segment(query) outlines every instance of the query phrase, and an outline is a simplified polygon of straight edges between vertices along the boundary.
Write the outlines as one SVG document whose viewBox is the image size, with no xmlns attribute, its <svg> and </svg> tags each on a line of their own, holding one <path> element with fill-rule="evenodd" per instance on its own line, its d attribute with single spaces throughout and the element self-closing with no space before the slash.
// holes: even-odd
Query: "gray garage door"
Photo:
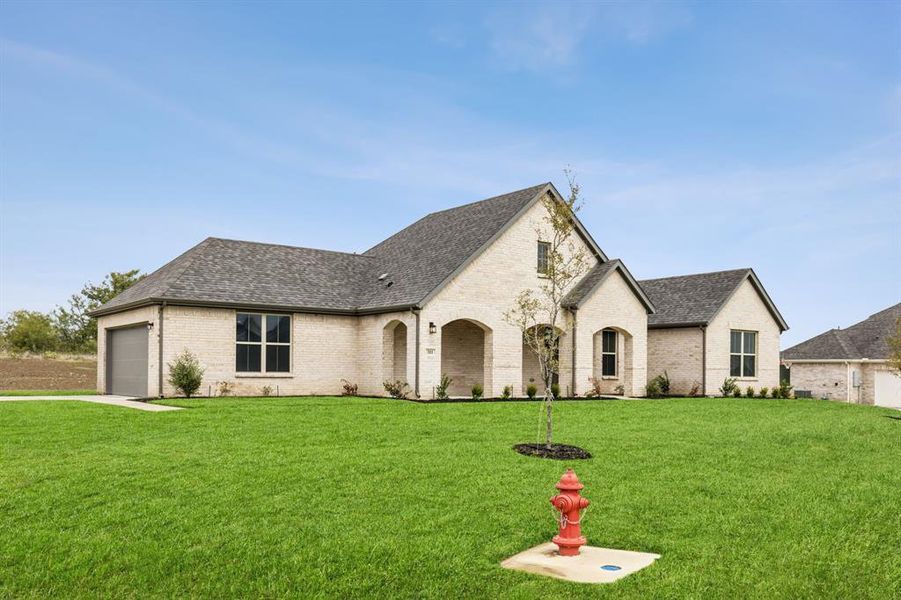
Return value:
<svg viewBox="0 0 901 600">
<path fill-rule="evenodd" d="M 108 331 L 108 351 L 107 392 L 112 394 L 142 397 L 147 397 L 148 353 L 148 331 L 146 325 Z"/>
</svg>

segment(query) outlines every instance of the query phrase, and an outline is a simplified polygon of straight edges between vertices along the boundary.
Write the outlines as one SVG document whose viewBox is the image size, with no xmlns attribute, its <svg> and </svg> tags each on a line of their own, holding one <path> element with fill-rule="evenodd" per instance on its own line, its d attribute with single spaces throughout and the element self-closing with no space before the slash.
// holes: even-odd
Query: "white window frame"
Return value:
<svg viewBox="0 0 901 600">
<path fill-rule="evenodd" d="M 265 313 L 245 311 L 236 311 L 235 316 L 235 326 L 237 327 L 237 320 L 240 315 L 248 315 L 259 316 L 261 321 L 260 334 L 260 342 L 242 341 L 237 340 L 237 329 L 235 342 L 237 351 L 237 345 L 254 346 L 260 346 L 260 371 L 238 371 L 236 368 L 236 376 L 258 376 L 262 375 L 281 376 L 287 376 L 293 373 L 293 354 L 290 349 L 294 336 L 292 315 L 281 313 Z M 286 342 L 268 342 L 266 324 L 268 316 L 277 317 L 287 317 L 289 321 L 289 336 L 292 341 Z M 266 346 L 285 346 L 289 347 L 288 356 L 289 363 L 287 371 L 268 371 L 266 367 Z"/>
<path fill-rule="evenodd" d="M 759 331 L 747 330 L 731 329 L 729 338 L 730 358 L 730 363 L 729 376 L 740 379 L 756 379 L 759 361 L 758 354 Z M 750 374 L 745 374 L 745 363 L 744 358 L 748 356 L 754 356 L 754 373 Z M 753 353 L 745 352 L 745 336 L 752 333 L 754 337 L 754 348 Z M 732 352 L 732 336 L 735 332 L 741 334 L 741 338 L 739 348 L 739 352 Z M 739 375 L 732 375 L 731 362 L 733 356 L 739 356 Z"/>
<path fill-rule="evenodd" d="M 614 329 L 607 329 L 601 331 L 601 377 L 608 379 L 617 379 L 619 370 L 618 350 L 619 348 L 619 333 Z M 614 351 L 604 351 L 604 336 L 605 332 L 613 333 L 614 339 Z M 614 364 L 614 373 L 611 375 L 604 373 L 604 356 L 613 356 Z"/>
</svg>

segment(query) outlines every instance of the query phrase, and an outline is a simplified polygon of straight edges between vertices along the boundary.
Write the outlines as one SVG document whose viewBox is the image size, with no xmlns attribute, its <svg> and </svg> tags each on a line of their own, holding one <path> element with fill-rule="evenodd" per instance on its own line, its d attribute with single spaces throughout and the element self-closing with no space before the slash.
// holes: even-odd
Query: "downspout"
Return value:
<svg viewBox="0 0 901 600">
<path fill-rule="evenodd" d="M 851 396 L 852 378 L 850 362 L 845 361 L 846 371 L 846 403 L 851 403 Z"/>
<path fill-rule="evenodd" d="M 707 330 L 706 326 L 700 326 L 702 337 L 702 370 L 701 393 L 702 396 L 707 396 L 707 374 L 706 370 L 707 360 Z"/>
<path fill-rule="evenodd" d="M 571 394 L 574 398 L 577 394 L 576 387 L 577 377 L 576 373 L 577 357 L 577 308 L 571 308 L 572 318 L 573 322 L 572 329 L 572 344 L 571 367 L 572 371 L 571 376 Z"/>
<path fill-rule="evenodd" d="M 163 338 L 164 316 L 164 310 L 166 303 L 164 302 L 159 305 L 158 316 L 158 395 L 160 398 L 164 398 L 163 389 Z"/>
<path fill-rule="evenodd" d="M 415 379 L 414 392 L 417 398 L 420 398 L 420 319 L 420 310 L 415 309 L 411 309 L 415 316 Z"/>
</svg>

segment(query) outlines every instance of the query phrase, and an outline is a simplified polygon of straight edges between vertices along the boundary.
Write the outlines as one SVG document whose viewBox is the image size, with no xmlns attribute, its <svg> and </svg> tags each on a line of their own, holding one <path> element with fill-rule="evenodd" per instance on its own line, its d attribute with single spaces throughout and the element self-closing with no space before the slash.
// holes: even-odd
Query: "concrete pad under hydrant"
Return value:
<svg viewBox="0 0 901 600">
<path fill-rule="evenodd" d="M 585 546 L 581 546 L 579 556 L 559 556 L 557 545 L 551 541 L 532 548 L 504 560 L 500 565 L 504 568 L 532 573 L 580 583 L 611 583 L 651 565 L 660 555 L 648 553 Z"/>
</svg>

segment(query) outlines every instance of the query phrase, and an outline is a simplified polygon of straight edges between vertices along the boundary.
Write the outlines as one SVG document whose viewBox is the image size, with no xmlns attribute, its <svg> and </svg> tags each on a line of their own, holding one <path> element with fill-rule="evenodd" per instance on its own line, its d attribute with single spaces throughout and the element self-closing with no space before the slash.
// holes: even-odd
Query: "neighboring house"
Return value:
<svg viewBox="0 0 901 600">
<path fill-rule="evenodd" d="M 815 397 L 865 404 L 871 404 L 901 408 L 901 377 L 897 371 L 893 371 L 888 364 L 889 350 L 887 340 L 895 330 L 897 320 L 901 318 L 901 302 L 845 329 L 832 329 L 781 352 L 783 362 L 789 369 L 791 382 L 796 391 L 808 391 Z"/>
<path fill-rule="evenodd" d="M 750 385 L 759 391 L 761 387 L 771 388 L 779 385 L 779 337 L 788 327 L 753 270 L 749 268 L 735 270 L 644 280 L 640 284 L 656 308 L 656 313 L 649 316 L 647 369 L 649 378 L 667 372 L 671 382 L 671 394 L 682 394 L 717 395 L 725 379 L 734 377 L 743 391 Z"/>
<path fill-rule="evenodd" d="M 344 380 L 358 384 L 360 394 L 384 395 L 383 381 L 406 380 L 413 395 L 431 399 L 443 373 L 454 379 L 449 394 L 468 397 L 473 383 L 483 384 L 486 396 L 499 396 L 506 385 L 521 395 L 530 382 L 541 383 L 535 358 L 524 345 L 520 331 L 505 322 L 504 313 L 513 307 L 516 296 L 525 288 L 538 289 L 542 281 L 542 240 L 536 229 L 546 228 L 543 195 L 563 200 L 550 183 L 430 214 L 362 254 L 208 238 L 145 278 L 93 313 L 98 319 L 98 390 L 138 396 L 174 395 L 166 365 L 185 349 L 192 351 L 206 369 L 201 394 L 215 393 L 218 382 L 230 382 L 236 393 L 259 395 L 265 386 L 280 394 L 337 394 Z M 590 269 L 565 300 L 568 333 L 561 339 L 559 381 L 563 394 L 585 394 L 594 376 L 612 391 L 642 396 L 647 378 L 648 315 L 655 308 L 621 261 L 608 258 L 577 219 L 574 244 L 589 255 Z M 767 350 L 772 343 L 767 329 Z"/>
</svg>

